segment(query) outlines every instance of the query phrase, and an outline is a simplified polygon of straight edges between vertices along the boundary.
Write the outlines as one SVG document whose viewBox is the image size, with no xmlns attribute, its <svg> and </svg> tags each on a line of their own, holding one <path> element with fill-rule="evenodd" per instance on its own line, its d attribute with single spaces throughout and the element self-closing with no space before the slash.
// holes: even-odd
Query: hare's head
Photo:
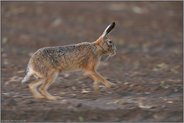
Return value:
<svg viewBox="0 0 184 123">
<path fill-rule="evenodd" d="M 99 51 L 101 54 L 102 55 L 108 55 L 112 56 L 116 54 L 116 47 L 113 41 L 110 39 L 109 34 L 111 31 L 115 26 L 115 22 L 114 22 L 108 26 L 103 33 L 95 42 L 95 44 L 99 47 Z"/>
</svg>

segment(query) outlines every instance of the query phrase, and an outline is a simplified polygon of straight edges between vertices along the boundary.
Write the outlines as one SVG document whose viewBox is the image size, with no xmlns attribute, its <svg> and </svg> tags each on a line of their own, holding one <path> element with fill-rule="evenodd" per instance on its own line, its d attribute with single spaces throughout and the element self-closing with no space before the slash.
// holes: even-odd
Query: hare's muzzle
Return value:
<svg viewBox="0 0 184 123">
<path fill-rule="evenodd" d="M 112 56 L 116 55 L 116 51 L 117 49 L 115 45 L 114 46 L 113 44 L 112 49 L 110 53 L 110 56 Z"/>
</svg>

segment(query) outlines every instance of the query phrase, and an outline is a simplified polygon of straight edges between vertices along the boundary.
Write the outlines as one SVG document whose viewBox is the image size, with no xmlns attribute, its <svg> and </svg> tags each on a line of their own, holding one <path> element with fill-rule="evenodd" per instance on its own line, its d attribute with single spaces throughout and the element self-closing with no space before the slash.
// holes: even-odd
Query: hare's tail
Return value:
<svg viewBox="0 0 184 123">
<path fill-rule="evenodd" d="M 32 72 L 31 71 L 30 72 L 28 68 L 25 76 L 21 82 L 23 84 L 29 81 L 31 76 L 32 76 Z"/>
</svg>

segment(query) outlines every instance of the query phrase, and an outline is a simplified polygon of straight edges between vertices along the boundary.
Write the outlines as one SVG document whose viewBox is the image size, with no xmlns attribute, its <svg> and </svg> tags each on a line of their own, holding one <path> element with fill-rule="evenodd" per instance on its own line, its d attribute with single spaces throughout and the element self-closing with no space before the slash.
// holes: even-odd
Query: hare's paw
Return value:
<svg viewBox="0 0 184 123">
<path fill-rule="evenodd" d="M 59 96 L 47 96 L 46 98 L 49 100 L 54 100 L 63 99 Z"/>
<path fill-rule="evenodd" d="M 44 99 L 46 97 L 42 95 L 35 95 L 34 98 L 39 99 Z"/>
<path fill-rule="evenodd" d="M 93 84 L 93 87 L 96 94 L 100 93 L 99 92 L 99 83 L 95 81 Z"/>
<path fill-rule="evenodd" d="M 110 88 L 115 86 L 117 85 L 111 82 L 109 82 L 104 85 L 108 88 Z"/>
<path fill-rule="evenodd" d="M 117 84 L 110 82 L 110 83 L 111 87 L 117 86 L 115 85 Z"/>
</svg>

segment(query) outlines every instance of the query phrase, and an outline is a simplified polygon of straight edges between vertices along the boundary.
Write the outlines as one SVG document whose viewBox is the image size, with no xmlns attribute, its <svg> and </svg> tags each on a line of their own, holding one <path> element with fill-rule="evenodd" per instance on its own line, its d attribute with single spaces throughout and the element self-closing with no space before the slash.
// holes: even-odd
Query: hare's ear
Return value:
<svg viewBox="0 0 184 123">
<path fill-rule="evenodd" d="M 115 26 L 115 22 L 114 22 L 110 24 L 104 31 L 102 35 L 102 37 L 104 37 L 112 31 L 112 30 Z"/>
</svg>

